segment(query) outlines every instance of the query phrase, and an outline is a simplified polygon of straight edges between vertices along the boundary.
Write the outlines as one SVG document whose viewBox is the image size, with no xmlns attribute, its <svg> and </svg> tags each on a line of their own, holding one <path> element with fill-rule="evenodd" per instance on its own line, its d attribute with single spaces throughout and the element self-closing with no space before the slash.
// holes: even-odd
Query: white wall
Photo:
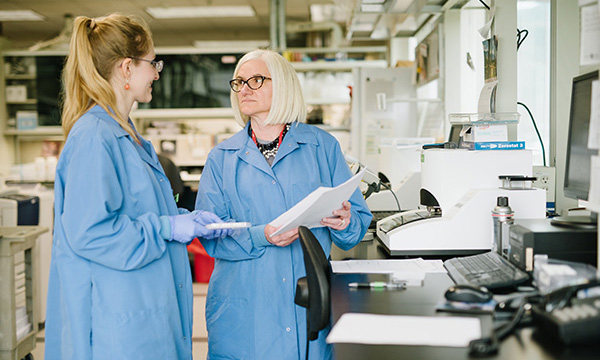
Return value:
<svg viewBox="0 0 600 360">
<path fill-rule="evenodd" d="M 579 45 L 580 41 L 579 26 L 579 11 L 578 0 L 552 0 L 552 7 L 551 11 L 552 23 L 551 98 L 551 124 L 552 128 L 551 137 L 551 164 L 555 165 L 557 170 L 556 189 L 556 208 L 558 213 L 562 213 L 563 210 L 577 206 L 577 201 L 565 198 L 563 190 L 564 182 L 565 165 L 572 78 L 589 70 L 579 68 Z"/>
</svg>

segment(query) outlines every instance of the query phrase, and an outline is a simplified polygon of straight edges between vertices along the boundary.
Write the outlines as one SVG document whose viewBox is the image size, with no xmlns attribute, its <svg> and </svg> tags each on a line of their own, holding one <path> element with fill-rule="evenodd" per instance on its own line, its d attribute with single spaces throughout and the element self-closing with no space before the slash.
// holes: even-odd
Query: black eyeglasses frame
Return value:
<svg viewBox="0 0 600 360">
<path fill-rule="evenodd" d="M 251 77 L 246 80 L 244 80 L 240 78 L 233 79 L 229 81 L 229 83 L 231 90 L 237 93 L 241 91 L 243 89 L 243 85 L 245 84 L 252 90 L 257 90 L 261 88 L 266 80 L 272 80 L 271 78 L 264 76 L 260 75 L 256 75 Z M 250 85 L 249 82 L 253 79 L 261 79 L 259 86 L 255 88 Z M 238 81 L 242 83 L 239 86 L 238 90 L 235 89 L 236 86 L 233 84 Z"/>
</svg>

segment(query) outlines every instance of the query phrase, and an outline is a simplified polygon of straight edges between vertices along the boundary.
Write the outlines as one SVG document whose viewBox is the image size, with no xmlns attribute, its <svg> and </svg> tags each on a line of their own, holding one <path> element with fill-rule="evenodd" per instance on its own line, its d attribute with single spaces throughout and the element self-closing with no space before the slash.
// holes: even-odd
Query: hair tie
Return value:
<svg viewBox="0 0 600 360">
<path fill-rule="evenodd" d="M 91 30 L 94 30 L 96 26 L 96 22 L 94 18 L 92 18 L 90 22 L 90 25 L 89 26 Z"/>
</svg>

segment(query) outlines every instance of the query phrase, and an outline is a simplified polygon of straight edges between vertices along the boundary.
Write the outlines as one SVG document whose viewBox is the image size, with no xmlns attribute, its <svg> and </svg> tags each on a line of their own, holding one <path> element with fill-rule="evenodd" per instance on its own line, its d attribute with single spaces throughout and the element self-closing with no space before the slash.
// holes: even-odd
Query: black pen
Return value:
<svg viewBox="0 0 600 360">
<path fill-rule="evenodd" d="M 354 282 L 347 284 L 351 288 L 361 288 L 378 289 L 382 289 L 399 290 L 404 289 L 406 285 L 404 282 L 396 283 L 388 283 L 381 281 L 374 281 L 376 282 L 362 283 Z"/>
</svg>

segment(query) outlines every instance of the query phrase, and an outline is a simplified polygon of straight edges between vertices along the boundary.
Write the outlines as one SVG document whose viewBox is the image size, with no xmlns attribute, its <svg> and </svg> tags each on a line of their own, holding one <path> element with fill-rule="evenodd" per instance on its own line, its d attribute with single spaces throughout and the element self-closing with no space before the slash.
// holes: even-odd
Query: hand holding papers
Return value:
<svg viewBox="0 0 600 360">
<path fill-rule="evenodd" d="M 319 187 L 287 211 L 271 222 L 270 225 L 276 227 L 281 227 L 269 236 L 276 236 L 290 230 L 302 225 L 310 228 L 321 227 L 323 226 L 320 222 L 322 218 L 333 216 L 333 211 L 341 208 L 343 202 L 348 200 L 352 194 L 357 188 L 365 171 L 364 169 L 347 181 L 334 188 L 324 187 Z"/>
</svg>

